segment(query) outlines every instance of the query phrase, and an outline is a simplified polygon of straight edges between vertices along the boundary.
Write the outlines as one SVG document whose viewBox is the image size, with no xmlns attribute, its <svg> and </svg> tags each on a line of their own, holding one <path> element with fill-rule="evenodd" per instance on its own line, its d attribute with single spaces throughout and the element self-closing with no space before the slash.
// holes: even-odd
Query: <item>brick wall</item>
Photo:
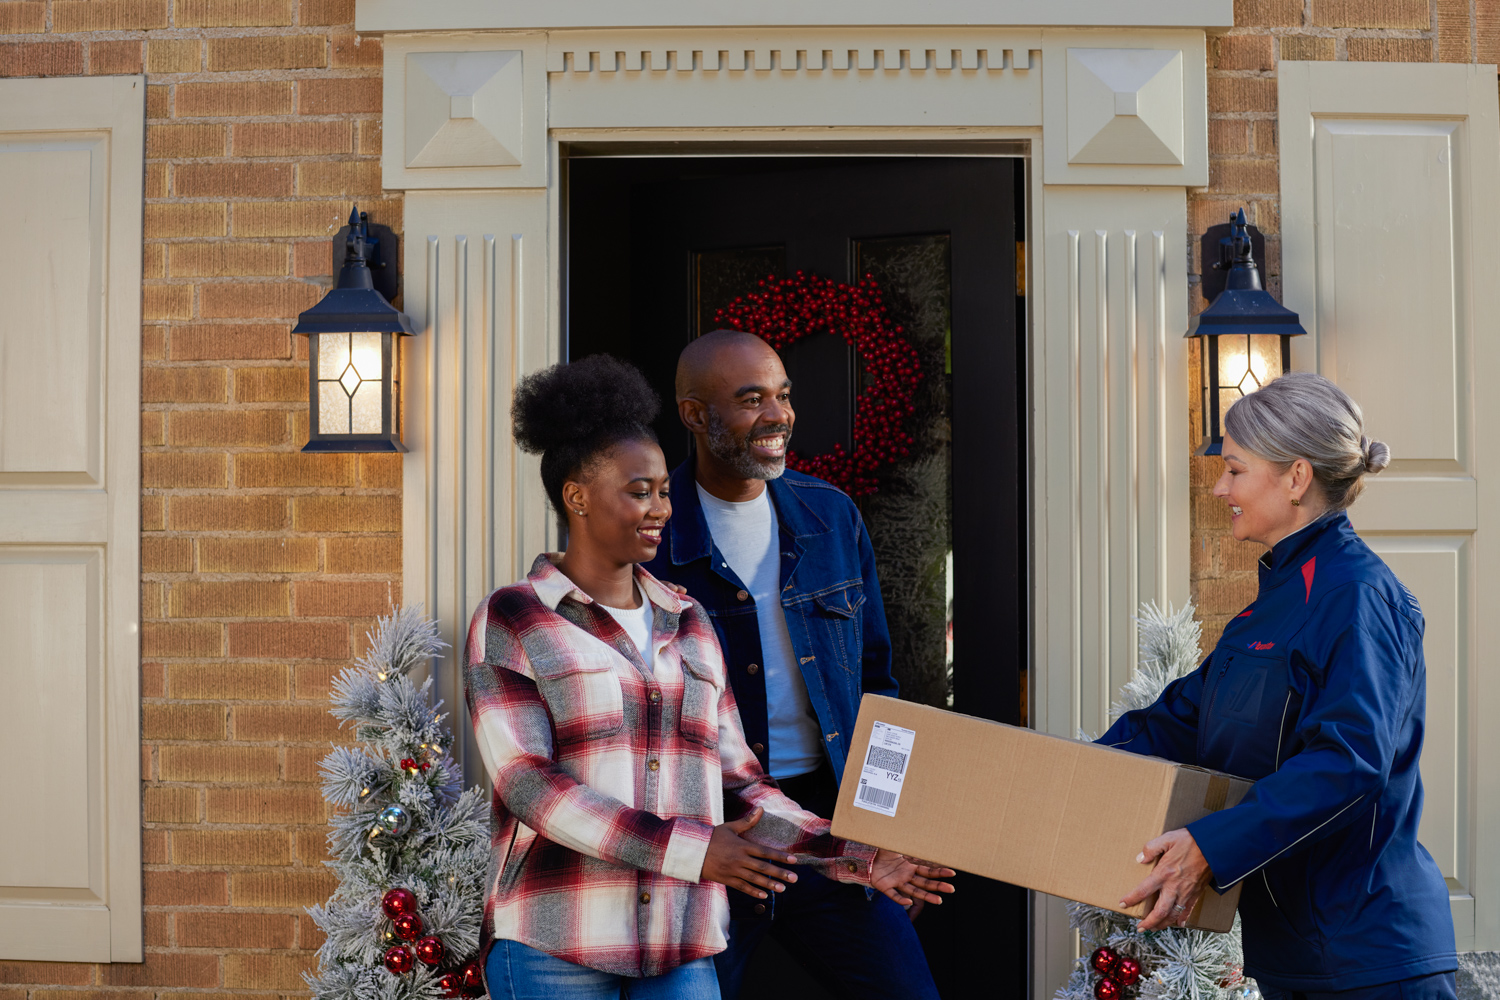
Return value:
<svg viewBox="0 0 1500 1000">
<path fill-rule="evenodd" d="M 1208 82 L 1210 187 L 1190 192 L 1191 312 L 1205 308 L 1195 277 L 1200 270 L 1198 239 L 1209 226 L 1227 221 L 1234 210 L 1243 206 L 1248 220 L 1266 234 L 1267 289 L 1279 299 L 1281 294 L 1276 66 L 1278 59 L 1410 62 L 1500 62 L 1500 0 L 1235 0 L 1235 28 L 1209 38 Z M 1256 590 L 1255 560 L 1264 549 L 1230 537 L 1227 508 L 1210 493 L 1223 464 L 1216 458 L 1191 458 L 1192 518 L 1192 593 L 1204 625 L 1204 650 L 1215 644 L 1226 622 L 1254 598 Z M 1199 439 L 1197 388 L 1198 357 L 1195 344 L 1190 350 L 1191 437 L 1195 445 Z"/>
<path fill-rule="evenodd" d="M 142 640 L 145 964 L 0 963 L 0 1000 L 165 997 L 181 1000 L 231 993 L 267 997 L 300 991 L 320 938 L 302 908 L 327 898 L 334 883 L 323 867 L 325 815 L 315 764 L 338 734 L 326 709 L 329 677 L 359 651 L 371 619 L 400 597 L 400 464 L 395 456 L 301 455 L 307 431 L 306 342 L 288 333 L 296 313 L 316 302 L 331 280 L 329 240 L 356 200 L 376 220 L 400 229 L 400 202 L 382 199 L 379 177 L 382 43 L 353 34 L 353 0 L 0 0 L 0 77 L 147 73 L 142 410 Z"/>
</svg>

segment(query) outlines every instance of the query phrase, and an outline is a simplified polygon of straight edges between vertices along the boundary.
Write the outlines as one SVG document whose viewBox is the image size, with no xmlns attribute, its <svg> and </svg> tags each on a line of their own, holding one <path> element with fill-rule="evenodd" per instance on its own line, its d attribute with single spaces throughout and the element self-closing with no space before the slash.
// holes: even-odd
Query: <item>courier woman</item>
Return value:
<svg viewBox="0 0 1500 1000">
<path fill-rule="evenodd" d="M 1196 672 L 1170 685 L 1153 706 L 1123 716 L 1098 742 L 1244 776 L 1256 783 L 1241 803 L 1151 841 L 1139 859 L 1155 869 L 1123 902 L 1129 906 L 1160 892 L 1142 928 L 1183 923 L 1207 885 L 1222 891 L 1240 882 L 1245 968 L 1269 1000 L 1450 1000 L 1454 997 L 1455 943 L 1446 885 L 1430 854 L 1416 841 L 1423 796 L 1418 767 L 1424 730 L 1425 680 L 1422 613 L 1416 601 L 1380 558 L 1355 534 L 1345 512 L 1362 489 L 1363 477 L 1388 465 L 1388 447 L 1363 436 L 1362 410 L 1334 384 L 1317 374 L 1292 371 L 1232 405 L 1225 417 L 1224 470 L 1213 491 L 1230 509 L 1234 538 L 1263 545 L 1257 599 L 1227 626 L 1219 644 Z"/>
<path fill-rule="evenodd" d="M 671 510 L 666 463 L 649 425 L 658 401 L 637 370 L 603 355 L 537 372 L 520 383 L 512 410 L 517 443 L 541 455 L 541 482 L 568 529 L 565 553 L 538 556 L 527 579 L 493 593 L 473 615 L 466 651 L 466 690 L 478 746 L 493 783 L 496 851 L 485 916 L 487 986 L 493 1000 L 718 1000 L 712 955 L 723 949 L 729 918 L 725 886 L 765 899 L 797 878 L 785 865 L 806 865 L 832 879 L 874 886 L 899 902 L 939 901 L 948 869 L 919 868 L 902 856 L 831 837 L 829 824 L 786 797 L 760 768 L 745 739 L 713 628 L 701 606 L 665 587 L 638 565 L 654 557 Z M 725 823 L 726 799 L 739 818 Z"/>
</svg>

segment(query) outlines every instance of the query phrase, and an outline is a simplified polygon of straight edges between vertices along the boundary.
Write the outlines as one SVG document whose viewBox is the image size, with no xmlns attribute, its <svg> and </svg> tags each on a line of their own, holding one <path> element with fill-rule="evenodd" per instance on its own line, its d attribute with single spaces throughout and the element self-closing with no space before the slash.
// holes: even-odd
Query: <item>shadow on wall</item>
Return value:
<svg viewBox="0 0 1500 1000">
<path fill-rule="evenodd" d="M 1457 993 L 1459 1000 L 1500 1000 L 1500 951 L 1460 953 L 1457 980 Z"/>
</svg>

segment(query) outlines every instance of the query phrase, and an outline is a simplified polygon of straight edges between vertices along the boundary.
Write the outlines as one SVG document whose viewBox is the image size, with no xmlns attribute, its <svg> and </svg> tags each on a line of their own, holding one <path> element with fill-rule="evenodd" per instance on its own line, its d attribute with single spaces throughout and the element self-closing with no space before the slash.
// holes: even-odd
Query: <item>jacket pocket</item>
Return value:
<svg viewBox="0 0 1500 1000">
<path fill-rule="evenodd" d="M 606 656 L 573 656 L 531 661 L 539 690 L 547 706 L 553 725 L 556 743 L 560 746 L 603 738 L 618 733 L 624 726 L 623 691 L 612 660 Z"/>
<path fill-rule="evenodd" d="M 814 599 L 815 604 L 824 614 L 843 619 L 856 619 L 866 599 L 861 583 L 855 583 L 848 586 L 818 594 Z"/>
<path fill-rule="evenodd" d="M 679 731 L 683 738 L 691 742 L 711 748 L 718 747 L 718 706 L 722 692 L 721 681 L 708 666 L 689 656 L 684 656 L 681 661 L 682 665 L 683 691 L 679 717 Z"/>
</svg>

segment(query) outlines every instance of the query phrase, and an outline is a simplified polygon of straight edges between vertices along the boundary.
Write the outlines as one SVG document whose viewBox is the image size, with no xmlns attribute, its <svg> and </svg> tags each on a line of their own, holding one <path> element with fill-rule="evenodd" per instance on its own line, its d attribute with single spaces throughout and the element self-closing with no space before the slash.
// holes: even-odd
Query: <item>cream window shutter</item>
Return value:
<svg viewBox="0 0 1500 1000">
<path fill-rule="evenodd" d="M 6 737 L 5 823 L 0 828 L 0 959 L 109 962 L 142 960 L 139 739 L 139 417 L 144 76 L 0 81 L 0 651 L 0 730 Z"/>
<path fill-rule="evenodd" d="M 1500 674 L 1500 413 L 1494 382 L 1500 371 L 1500 153 L 1495 66 L 1282 62 L 1279 67 L 1284 302 L 1301 314 L 1310 335 L 1295 342 L 1294 365 L 1330 376 L 1362 405 L 1370 434 L 1388 442 L 1394 459 L 1350 513 L 1355 526 L 1419 599 L 1426 617 L 1427 727 L 1422 766 L 1426 798 L 1420 837 L 1448 880 L 1459 949 L 1500 949 Z"/>
</svg>

